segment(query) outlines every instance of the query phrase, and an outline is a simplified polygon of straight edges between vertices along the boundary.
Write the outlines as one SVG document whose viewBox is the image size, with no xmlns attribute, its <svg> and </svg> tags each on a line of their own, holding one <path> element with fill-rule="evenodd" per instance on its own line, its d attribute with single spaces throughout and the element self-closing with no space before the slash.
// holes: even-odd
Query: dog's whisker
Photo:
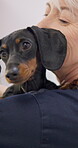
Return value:
<svg viewBox="0 0 78 148">
<path fill-rule="evenodd" d="M 29 71 L 27 70 L 26 69 L 23 73 L 23 75 L 27 75 L 25 76 L 29 75 Z"/>
</svg>

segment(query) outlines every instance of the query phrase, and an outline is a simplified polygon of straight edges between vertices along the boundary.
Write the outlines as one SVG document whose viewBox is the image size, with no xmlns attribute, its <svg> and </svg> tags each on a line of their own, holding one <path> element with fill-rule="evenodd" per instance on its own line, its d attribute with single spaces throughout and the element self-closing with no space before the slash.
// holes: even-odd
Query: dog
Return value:
<svg viewBox="0 0 78 148">
<path fill-rule="evenodd" d="M 5 37 L 0 40 L 0 57 L 5 64 L 6 66 L 5 75 L 6 79 L 9 83 L 13 83 L 13 85 L 8 88 L 7 89 L 4 93 L 2 97 L 3 98 L 14 95 L 20 94 L 31 91 L 37 91 L 42 88 L 49 89 L 56 89 L 59 87 L 54 84 L 46 79 L 46 69 L 53 71 L 54 71 L 60 68 L 62 65 L 66 56 L 67 48 L 67 42 L 65 37 L 59 30 L 49 29 L 40 28 L 36 26 L 31 26 L 33 27 L 28 27 L 25 29 L 21 29 L 12 33 Z"/>
</svg>

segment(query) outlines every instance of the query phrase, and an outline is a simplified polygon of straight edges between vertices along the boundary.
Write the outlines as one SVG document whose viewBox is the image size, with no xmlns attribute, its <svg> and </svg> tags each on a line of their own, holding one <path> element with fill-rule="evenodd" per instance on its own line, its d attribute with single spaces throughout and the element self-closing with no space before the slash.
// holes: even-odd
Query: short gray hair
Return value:
<svg viewBox="0 0 78 148">
<path fill-rule="evenodd" d="M 65 2 L 68 7 L 69 5 L 69 8 L 73 10 L 73 6 L 74 7 L 78 9 L 78 0 L 64 0 L 64 2 Z M 60 10 L 60 7 L 59 0 L 51 0 L 51 1 L 55 6 L 56 7 Z"/>
</svg>

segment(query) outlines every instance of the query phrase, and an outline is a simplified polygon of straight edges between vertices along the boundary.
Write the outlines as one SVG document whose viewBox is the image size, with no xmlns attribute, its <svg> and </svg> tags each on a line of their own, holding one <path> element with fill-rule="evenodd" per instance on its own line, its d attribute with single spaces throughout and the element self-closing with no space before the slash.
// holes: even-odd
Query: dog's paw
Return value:
<svg viewBox="0 0 78 148">
<path fill-rule="evenodd" d="M 14 93 L 14 86 L 11 86 L 10 88 L 9 86 L 3 94 L 2 98 L 8 97 L 13 95 Z"/>
</svg>

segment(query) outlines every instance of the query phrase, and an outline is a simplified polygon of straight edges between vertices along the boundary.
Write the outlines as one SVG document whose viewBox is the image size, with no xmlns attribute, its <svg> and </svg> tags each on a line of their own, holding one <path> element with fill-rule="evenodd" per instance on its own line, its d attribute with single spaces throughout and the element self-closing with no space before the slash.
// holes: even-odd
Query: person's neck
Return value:
<svg viewBox="0 0 78 148">
<path fill-rule="evenodd" d="M 56 75 L 61 85 L 63 83 L 68 83 L 66 82 L 70 83 L 75 80 L 78 79 L 78 65 L 74 65 L 76 66 L 73 66 L 69 68 L 70 67 L 66 68 L 62 68 L 59 70 L 53 73 L 57 74 Z"/>
</svg>

